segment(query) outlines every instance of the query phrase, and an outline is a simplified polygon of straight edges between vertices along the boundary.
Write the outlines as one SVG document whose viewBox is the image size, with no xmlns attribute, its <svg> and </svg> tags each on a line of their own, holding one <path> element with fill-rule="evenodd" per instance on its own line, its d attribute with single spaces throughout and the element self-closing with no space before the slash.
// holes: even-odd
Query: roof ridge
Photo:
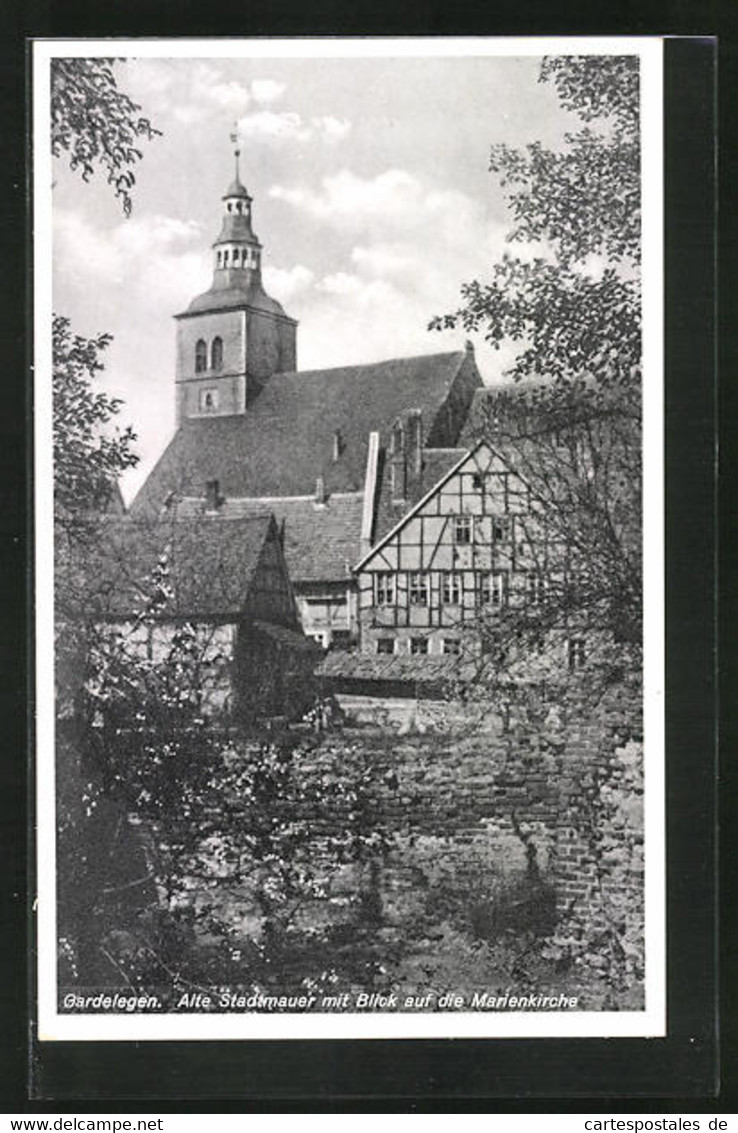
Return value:
<svg viewBox="0 0 738 1133">
<path fill-rule="evenodd" d="M 356 370 L 395 364 L 458 357 L 460 366 L 467 353 L 464 349 L 453 351 L 443 351 L 426 354 L 404 355 L 372 361 L 334 366 L 316 367 L 306 370 L 284 371 L 276 371 L 269 380 L 282 377 L 302 378 L 315 374 L 324 375 L 333 372 Z"/>
<path fill-rule="evenodd" d="M 150 516 L 146 518 L 135 518 L 127 516 L 109 516 L 106 521 L 111 528 L 117 524 L 123 530 L 131 528 L 146 530 L 159 530 L 168 524 L 186 524 L 221 518 L 217 514 L 213 513 L 206 515 L 190 515 L 177 518 L 175 509 L 162 515 Z M 234 517 L 228 521 L 249 523 L 271 519 L 273 514 L 270 510 L 266 510 L 262 513 Z"/>
<path fill-rule="evenodd" d="M 273 495 L 267 496 L 248 496 L 230 495 L 225 498 L 225 503 L 272 503 L 281 504 L 285 502 L 295 502 L 299 501 L 314 502 L 315 496 L 314 492 L 309 494 L 277 496 Z M 341 492 L 330 492 L 327 496 L 327 500 L 352 499 L 363 499 L 363 491 L 359 490 Z M 204 494 L 199 496 L 190 495 L 182 496 L 179 502 L 201 502 L 206 498 Z"/>
</svg>

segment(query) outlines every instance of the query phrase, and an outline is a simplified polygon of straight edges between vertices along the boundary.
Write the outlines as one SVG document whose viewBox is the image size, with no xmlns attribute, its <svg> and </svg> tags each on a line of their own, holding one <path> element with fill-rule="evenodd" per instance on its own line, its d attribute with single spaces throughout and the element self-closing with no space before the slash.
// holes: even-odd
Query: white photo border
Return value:
<svg viewBox="0 0 738 1133">
<path fill-rule="evenodd" d="M 663 377 L 663 37 L 488 37 L 252 39 L 36 39 L 33 43 L 34 367 L 36 700 L 38 1036 L 41 1041 L 123 1040 L 336 1039 L 659 1037 L 666 1035 L 666 914 L 664 691 L 664 499 L 663 466 L 664 404 Z M 638 55 L 641 69 L 641 113 L 643 301 L 643 413 L 645 876 L 645 1008 L 641 1011 L 478 1012 L 303 1014 L 67 1014 L 58 1012 L 56 957 L 56 821 L 55 806 L 53 486 L 51 322 L 52 160 L 48 141 L 50 126 L 50 63 L 54 57 L 251 58 L 540 56 L 545 55 Z"/>
</svg>

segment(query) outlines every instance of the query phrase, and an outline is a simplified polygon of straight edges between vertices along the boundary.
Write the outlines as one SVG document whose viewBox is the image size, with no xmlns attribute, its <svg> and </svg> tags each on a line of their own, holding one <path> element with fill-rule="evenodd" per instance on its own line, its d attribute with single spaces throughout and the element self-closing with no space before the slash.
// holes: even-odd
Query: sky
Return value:
<svg viewBox="0 0 738 1133">
<path fill-rule="evenodd" d="M 174 430 L 174 315 L 209 286 L 212 276 L 212 244 L 220 226 L 222 194 L 233 175 L 232 131 L 238 121 L 241 177 L 253 197 L 254 228 L 263 245 L 264 286 L 298 322 L 298 369 L 305 370 L 462 348 L 465 332 L 429 332 L 428 320 L 458 307 L 462 282 L 483 278 L 504 249 L 510 219 L 496 176 L 488 171 L 490 146 L 501 141 L 518 147 L 536 140 L 555 149 L 577 120 L 560 108 L 551 85 L 537 83 L 540 60 L 530 57 L 291 59 L 263 58 L 130 58 L 115 67 L 119 86 L 138 103 L 163 136 L 142 144 L 143 158 L 136 168 L 133 214 L 127 219 L 102 175 L 84 183 L 58 158 L 52 174 L 54 312 L 70 317 L 77 334 L 113 333 L 101 385 L 125 402 L 119 420 L 134 425 L 141 462 L 122 482 L 125 497 L 135 493 Z M 489 385 L 502 381 L 516 349 L 508 343 L 499 352 L 474 339 L 478 368 Z"/>
</svg>

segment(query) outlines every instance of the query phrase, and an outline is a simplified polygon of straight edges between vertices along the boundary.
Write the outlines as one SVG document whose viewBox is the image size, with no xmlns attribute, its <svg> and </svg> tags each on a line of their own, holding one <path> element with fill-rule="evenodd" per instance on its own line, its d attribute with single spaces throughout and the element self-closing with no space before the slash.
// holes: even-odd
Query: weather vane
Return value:
<svg viewBox="0 0 738 1133">
<path fill-rule="evenodd" d="M 239 179 L 239 160 L 240 152 L 238 128 L 238 122 L 234 121 L 232 131 L 230 135 L 230 140 L 234 147 L 236 181 Z"/>
</svg>

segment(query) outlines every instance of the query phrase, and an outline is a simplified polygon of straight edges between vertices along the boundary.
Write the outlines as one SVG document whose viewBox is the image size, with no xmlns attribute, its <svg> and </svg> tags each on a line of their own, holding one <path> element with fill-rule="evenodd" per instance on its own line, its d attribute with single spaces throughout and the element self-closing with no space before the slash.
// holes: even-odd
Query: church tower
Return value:
<svg viewBox="0 0 738 1133">
<path fill-rule="evenodd" d="M 296 370 L 296 321 L 288 317 L 280 304 L 265 293 L 261 275 L 262 246 L 252 228 L 252 200 L 239 175 L 239 149 L 235 148 L 235 177 L 223 197 L 223 213 L 221 229 L 213 245 L 214 269 L 211 287 L 192 301 L 186 311 L 176 315 L 177 325 L 176 386 L 178 424 L 189 418 L 242 415 L 272 373 Z"/>
</svg>

